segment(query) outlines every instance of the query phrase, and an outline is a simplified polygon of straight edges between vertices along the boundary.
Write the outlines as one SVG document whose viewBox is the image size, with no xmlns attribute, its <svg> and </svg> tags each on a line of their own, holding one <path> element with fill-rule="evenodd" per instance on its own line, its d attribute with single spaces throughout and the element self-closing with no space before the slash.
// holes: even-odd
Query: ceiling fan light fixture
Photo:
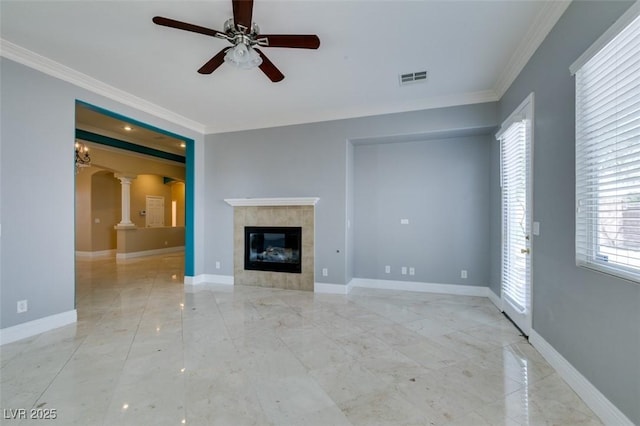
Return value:
<svg viewBox="0 0 640 426">
<path fill-rule="evenodd" d="M 258 53 L 250 46 L 249 46 L 244 43 L 238 43 L 233 48 L 228 50 L 224 58 L 225 62 L 231 64 L 240 69 L 252 69 L 261 65 L 262 63 L 262 59 Z"/>
</svg>

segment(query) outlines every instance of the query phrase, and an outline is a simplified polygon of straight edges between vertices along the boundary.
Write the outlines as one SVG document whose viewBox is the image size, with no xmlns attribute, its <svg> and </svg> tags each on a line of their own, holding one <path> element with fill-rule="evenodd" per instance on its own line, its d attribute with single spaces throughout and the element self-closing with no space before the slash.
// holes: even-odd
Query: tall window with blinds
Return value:
<svg viewBox="0 0 640 426">
<path fill-rule="evenodd" d="M 532 242 L 530 237 L 532 202 L 532 160 L 534 124 L 534 94 L 530 93 L 523 101 L 507 118 L 502 124 L 496 136 L 500 143 L 500 159 L 502 203 L 501 209 L 502 213 L 501 305 L 503 311 L 521 331 L 525 336 L 530 334 L 532 323 L 532 307 L 531 256 Z"/>
<path fill-rule="evenodd" d="M 589 52 L 588 58 L 580 60 L 580 65 L 572 67 L 576 78 L 576 261 L 579 265 L 640 282 L 640 17 L 634 16 L 627 25 L 595 52 Z"/>
<path fill-rule="evenodd" d="M 527 189 L 527 165 L 528 157 L 526 147 L 526 120 L 520 120 L 511 124 L 501 136 L 501 158 L 502 212 L 503 216 L 502 223 L 503 237 L 502 252 L 502 290 L 504 295 L 517 311 L 522 313 L 527 309 L 529 293 L 526 283 L 527 279 L 529 258 L 527 250 L 529 237 L 527 226 L 528 222 Z"/>
</svg>

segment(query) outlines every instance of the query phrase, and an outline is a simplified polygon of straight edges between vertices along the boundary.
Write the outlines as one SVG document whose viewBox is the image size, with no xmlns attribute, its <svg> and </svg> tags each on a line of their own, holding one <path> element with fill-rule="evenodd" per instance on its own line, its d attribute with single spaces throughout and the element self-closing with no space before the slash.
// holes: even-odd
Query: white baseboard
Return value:
<svg viewBox="0 0 640 426">
<path fill-rule="evenodd" d="M 377 279 L 353 278 L 349 284 L 349 287 L 356 287 L 378 289 L 385 289 L 447 294 L 468 296 L 489 297 L 487 291 L 489 287 L 479 286 L 470 286 L 451 284 L 431 283 L 408 281 L 382 280 Z"/>
<path fill-rule="evenodd" d="M 73 310 L 61 313 L 30 321 L 20 324 L 2 329 L 0 329 L 0 345 L 2 345 L 24 339 L 48 331 L 77 322 L 77 310 Z"/>
<path fill-rule="evenodd" d="M 627 426 L 633 426 L 633 423 L 574 367 L 542 337 L 535 330 L 531 330 L 529 341 L 534 347 L 558 373 L 562 378 L 580 397 L 586 404 L 602 421 L 606 425 Z"/>
<path fill-rule="evenodd" d="M 349 293 L 351 287 L 348 285 L 327 283 L 323 283 L 315 282 L 314 285 L 314 293 L 333 294 L 345 294 L 345 295 Z"/>
<path fill-rule="evenodd" d="M 184 285 L 198 285 L 206 283 L 220 284 L 229 285 L 234 285 L 234 276 L 221 275 L 207 274 L 202 274 L 194 276 L 184 276 Z"/>
<path fill-rule="evenodd" d="M 158 249 L 148 250 L 136 252 L 124 253 L 116 253 L 116 261 L 127 260 L 133 258 L 143 257 L 178 252 L 184 251 L 185 247 L 183 246 L 178 246 L 174 247 L 170 247 Z"/>
<path fill-rule="evenodd" d="M 503 312 L 504 308 L 503 310 L 502 300 L 500 295 L 496 295 L 491 289 L 487 287 L 487 296 L 492 303 L 497 307 L 500 312 Z"/>
<path fill-rule="evenodd" d="M 112 250 L 92 251 L 77 251 L 76 250 L 75 255 L 80 258 L 97 258 L 112 257 L 116 254 L 116 250 L 114 249 L 110 249 Z"/>
</svg>

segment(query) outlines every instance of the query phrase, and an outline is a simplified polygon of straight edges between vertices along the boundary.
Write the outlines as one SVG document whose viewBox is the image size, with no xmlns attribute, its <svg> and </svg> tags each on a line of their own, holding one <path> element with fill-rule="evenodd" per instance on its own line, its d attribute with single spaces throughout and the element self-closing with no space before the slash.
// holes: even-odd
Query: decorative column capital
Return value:
<svg viewBox="0 0 640 426">
<path fill-rule="evenodd" d="M 121 184 L 131 184 L 131 182 L 137 178 L 137 175 L 132 175 L 120 173 L 117 173 L 113 175 L 123 183 Z"/>
</svg>

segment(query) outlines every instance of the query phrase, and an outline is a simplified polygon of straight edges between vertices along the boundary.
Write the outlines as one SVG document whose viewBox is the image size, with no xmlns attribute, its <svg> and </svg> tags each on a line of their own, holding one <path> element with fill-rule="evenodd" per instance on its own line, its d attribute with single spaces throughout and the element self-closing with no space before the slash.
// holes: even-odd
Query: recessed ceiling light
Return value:
<svg viewBox="0 0 640 426">
<path fill-rule="evenodd" d="M 134 129 L 131 126 L 127 125 L 125 125 L 124 128 L 125 131 L 131 131 Z"/>
<path fill-rule="evenodd" d="M 186 148 L 186 143 L 182 142 L 181 144 L 180 142 L 180 147 L 182 148 Z"/>
</svg>

